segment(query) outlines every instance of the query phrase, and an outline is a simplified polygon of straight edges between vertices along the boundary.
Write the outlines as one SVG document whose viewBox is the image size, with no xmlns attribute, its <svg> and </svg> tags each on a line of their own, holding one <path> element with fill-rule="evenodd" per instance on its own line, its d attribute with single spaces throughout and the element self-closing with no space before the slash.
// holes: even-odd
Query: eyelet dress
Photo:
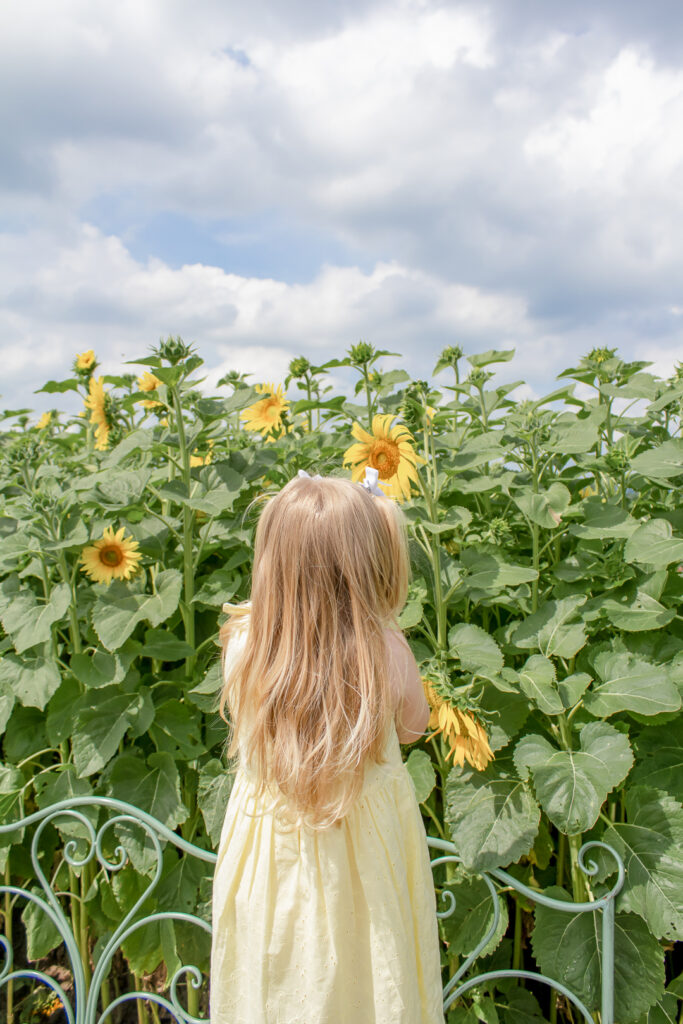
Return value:
<svg viewBox="0 0 683 1024">
<path fill-rule="evenodd" d="M 402 761 L 397 733 L 392 723 L 386 736 L 384 764 L 367 764 L 361 792 L 340 825 L 317 831 L 304 826 L 284 831 L 256 799 L 254 781 L 244 766 L 237 769 L 220 841 L 213 888 L 213 932 L 210 987 L 211 1024 L 443 1024 L 439 946 L 435 896 L 424 827 L 411 780 Z"/>
</svg>

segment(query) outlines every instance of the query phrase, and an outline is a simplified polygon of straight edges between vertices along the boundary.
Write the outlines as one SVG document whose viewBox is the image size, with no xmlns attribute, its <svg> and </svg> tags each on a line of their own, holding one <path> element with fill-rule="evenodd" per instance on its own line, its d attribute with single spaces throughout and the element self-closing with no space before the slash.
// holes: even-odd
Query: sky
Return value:
<svg viewBox="0 0 683 1024">
<path fill-rule="evenodd" d="M 104 373 L 120 373 L 169 333 L 194 343 L 205 361 L 207 391 L 230 369 L 251 374 L 250 381 L 282 382 L 292 357 L 302 354 L 319 365 L 361 339 L 401 355 L 379 363 L 428 379 L 443 346 L 459 344 L 467 353 L 515 348 L 515 360 L 501 368 L 500 380 L 525 380 L 520 398 L 553 391 L 556 375 L 595 346 L 616 347 L 623 358 L 652 361 L 651 371 L 666 377 L 683 356 L 683 7 L 679 0 L 492 0 L 475 4 L 426 0 L 254 0 L 8 0 L 0 6 L 0 409 L 67 407 L 75 396 L 34 394 L 46 380 L 68 378 L 74 354 L 94 348 Z"/>
</svg>

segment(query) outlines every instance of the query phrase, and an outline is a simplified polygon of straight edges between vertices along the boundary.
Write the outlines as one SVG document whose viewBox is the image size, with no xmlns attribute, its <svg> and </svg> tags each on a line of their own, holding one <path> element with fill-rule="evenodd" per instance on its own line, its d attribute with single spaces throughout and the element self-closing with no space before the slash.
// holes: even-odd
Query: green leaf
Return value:
<svg viewBox="0 0 683 1024">
<path fill-rule="evenodd" d="M 68 675 L 62 682 L 59 688 L 49 703 L 45 720 L 45 725 L 50 745 L 57 746 L 71 737 L 75 727 L 74 707 L 81 696 L 81 688 L 76 680 Z"/>
<path fill-rule="evenodd" d="M 521 776 L 526 777 L 531 769 L 537 798 L 547 815 L 556 827 L 566 834 L 575 834 L 593 827 L 608 793 L 626 777 L 633 763 L 633 757 L 627 737 L 605 722 L 593 722 L 584 726 L 580 733 L 580 750 L 558 750 L 545 737 L 535 734 L 526 735 L 517 743 L 513 758 Z"/>
<path fill-rule="evenodd" d="M 63 765 L 57 774 L 51 773 L 37 781 L 36 787 L 37 793 L 36 801 L 39 808 L 45 808 L 62 801 L 91 795 L 93 791 L 89 782 L 78 777 L 72 764 Z M 82 823 L 69 816 L 55 818 L 54 824 L 63 838 L 74 838 L 89 841 L 89 835 Z M 78 809 L 91 823 L 94 829 L 98 826 L 99 810 L 97 806 L 83 806 Z M 82 852 L 88 849 L 84 844 Z"/>
<path fill-rule="evenodd" d="M 605 718 L 623 711 L 633 711 L 646 716 L 678 710 L 681 706 L 681 697 L 676 687 L 669 678 L 665 666 L 653 664 L 628 652 L 613 653 L 603 650 L 594 659 L 595 668 L 601 680 L 584 696 L 584 706 L 593 716 Z"/>
<path fill-rule="evenodd" d="M 102 769 L 113 757 L 128 728 L 141 708 L 143 698 L 138 694 L 121 693 L 118 687 L 114 686 L 87 691 L 75 707 L 75 726 L 72 740 L 74 763 L 79 776 L 89 776 Z"/>
<path fill-rule="evenodd" d="M 575 673 L 558 682 L 558 688 L 564 707 L 568 709 L 572 708 L 579 700 L 593 679 L 586 673 Z"/>
<path fill-rule="evenodd" d="M 501 690 L 495 685 L 487 685 L 480 701 L 482 711 L 487 712 L 486 719 L 486 728 L 489 735 L 489 745 L 494 752 L 505 747 L 509 742 L 523 727 L 530 713 L 529 703 L 525 696 L 515 690 Z"/>
<path fill-rule="evenodd" d="M 674 993 L 666 992 L 657 1003 L 650 1007 L 648 1011 L 639 1019 L 638 1024 L 678 1024 L 678 1001 Z"/>
<path fill-rule="evenodd" d="M 423 803 L 430 795 L 436 784 L 436 775 L 431 758 L 424 750 L 416 749 L 411 751 L 405 764 L 414 786 L 418 803 Z"/>
<path fill-rule="evenodd" d="M 234 773 L 228 771 L 218 759 L 214 758 L 201 767 L 199 774 L 198 793 L 197 803 L 201 810 L 207 832 L 214 847 L 218 846 L 224 822 L 228 802 L 234 780 Z"/>
<path fill-rule="evenodd" d="M 533 952 L 540 969 L 544 974 L 559 981 L 580 997 L 591 1011 L 599 1010 L 601 1003 L 602 941 L 600 922 L 596 913 L 565 912 L 537 905 L 535 911 L 535 926 L 532 935 Z M 664 989 L 664 952 L 641 918 L 632 914 L 617 914 L 615 927 L 615 1019 L 626 1024 L 635 1021 L 662 997 Z M 566 890 L 551 886 L 544 894 L 559 899 L 570 899 Z"/>
<path fill-rule="evenodd" d="M 78 391 L 79 381 L 77 378 L 74 378 L 61 381 L 47 381 L 41 388 L 37 389 L 35 393 L 64 393 L 67 391 Z"/>
<path fill-rule="evenodd" d="M 459 658 L 463 670 L 488 674 L 497 674 L 503 669 L 503 656 L 496 642 L 485 630 L 478 626 L 469 624 L 461 624 L 453 627 L 449 630 L 448 637 L 449 647 L 452 653 Z"/>
<path fill-rule="evenodd" d="M 176 569 L 166 569 L 158 574 L 155 581 L 156 594 L 143 594 L 136 592 L 123 582 L 115 580 L 106 587 L 102 585 L 97 587 L 97 595 L 92 612 L 93 625 L 103 646 L 112 652 L 121 647 L 132 633 L 138 623 L 146 619 L 152 627 L 157 627 L 177 609 L 182 586 L 182 574 Z"/>
<path fill-rule="evenodd" d="M 656 600 L 643 590 L 638 590 L 634 599 L 630 599 L 625 595 L 621 601 L 610 598 L 604 599 L 600 605 L 613 625 L 627 632 L 635 632 L 661 628 L 669 624 L 675 617 L 675 611 L 667 609 Z"/>
<path fill-rule="evenodd" d="M 548 601 L 536 612 L 523 621 L 512 634 L 512 641 L 520 648 L 538 648 L 545 657 L 558 656 L 568 659 L 574 656 L 584 645 L 587 639 L 583 622 L 575 620 L 579 609 L 586 601 L 585 595 L 575 595 L 555 601 Z"/>
<path fill-rule="evenodd" d="M 48 602 L 44 604 L 39 603 L 34 593 L 28 588 L 20 588 L 18 580 L 15 576 L 11 576 L 0 582 L 0 618 L 6 632 L 11 635 L 15 649 L 18 654 L 51 638 L 51 626 L 65 615 L 70 602 L 70 589 L 66 583 L 59 584 L 53 588 Z"/>
<path fill-rule="evenodd" d="M 59 687 L 61 680 L 57 664 L 52 658 L 36 657 L 23 658 L 10 652 L 0 659 L 0 684 L 5 692 L 11 692 L 23 705 L 38 708 L 42 711 Z"/>
<path fill-rule="evenodd" d="M 444 886 L 444 892 L 451 891 L 455 899 L 455 907 L 452 913 L 441 919 L 441 927 L 448 945 L 449 956 L 468 956 L 483 939 L 493 924 L 494 914 L 494 900 L 488 887 L 481 877 L 467 875 L 457 866 L 455 879 L 448 881 Z M 499 923 L 492 937 L 479 955 L 481 957 L 491 954 L 498 946 L 508 926 L 507 900 L 497 897 L 500 911 Z"/>
<path fill-rule="evenodd" d="M 468 572 L 465 582 L 465 590 L 470 597 L 476 599 L 478 595 L 491 596 L 501 593 L 505 587 L 531 582 L 539 576 L 536 570 L 527 567 L 508 564 L 495 554 L 482 552 L 467 547 L 462 553 L 461 558 L 462 565 Z"/>
<path fill-rule="evenodd" d="M 108 774 L 107 787 L 108 793 L 114 797 L 132 804 L 148 813 L 173 830 L 187 818 L 188 812 L 180 797 L 180 781 L 176 764 L 168 752 L 157 752 L 149 755 L 146 761 L 133 754 L 123 754 L 118 757 Z"/>
<path fill-rule="evenodd" d="M 13 764 L 17 764 L 32 754 L 49 747 L 45 727 L 45 716 L 39 709 L 17 705 L 13 708 L 3 739 L 5 760 Z"/>
<path fill-rule="evenodd" d="M 683 562 L 683 539 L 673 537 L 672 526 L 668 520 L 660 519 L 653 519 L 638 527 L 627 541 L 624 550 L 624 558 L 626 562 L 651 565 L 656 568 L 664 568 L 674 561 Z"/>
<path fill-rule="evenodd" d="M 503 1024 L 539 1024 L 539 1022 L 545 1022 L 545 1018 L 535 997 L 528 990 L 515 986 L 514 988 L 506 990 L 505 996 L 506 1002 L 502 1009 Z"/>
<path fill-rule="evenodd" d="M 656 481 L 673 479 L 683 473 L 683 440 L 671 438 L 657 447 L 636 455 L 631 461 L 631 470 Z"/>
<path fill-rule="evenodd" d="M 683 938 L 683 860 L 680 855 L 683 848 L 683 809 L 680 803 L 667 794 L 649 788 L 638 786 L 627 790 L 625 797 L 627 823 L 616 823 L 607 827 L 601 838 L 621 856 L 626 870 L 626 880 L 619 902 L 619 909 L 639 914 L 646 921 L 651 932 L 659 938 L 676 940 Z"/>
<path fill-rule="evenodd" d="M 635 741 L 636 762 L 630 777 L 630 782 L 664 790 L 683 804 L 683 717 L 678 715 L 674 722 L 656 727 L 644 728 Z"/>
<path fill-rule="evenodd" d="M 206 751 L 201 738 L 201 723 L 199 717 L 187 705 L 176 699 L 170 699 L 158 706 L 155 711 L 154 722 L 148 731 L 158 750 L 166 750 L 178 760 L 194 760 Z"/>
<path fill-rule="evenodd" d="M 63 943 L 63 938 L 47 914 L 35 902 L 31 901 L 26 903 L 21 915 L 26 934 L 26 955 L 29 961 L 39 960 L 47 956 L 59 945 Z M 35 885 L 29 890 L 45 900 L 44 892 Z"/>
<path fill-rule="evenodd" d="M 242 575 L 232 570 L 222 568 L 214 571 L 210 576 L 204 578 L 193 598 L 193 602 L 211 607 L 221 607 L 224 602 L 232 600 L 242 583 Z"/>
<path fill-rule="evenodd" d="M 521 689 L 525 694 L 544 714 L 551 715 L 561 714 L 564 710 L 564 705 L 557 688 L 555 667 L 550 660 L 541 655 L 532 655 L 519 671 L 519 680 Z"/>
<path fill-rule="evenodd" d="M 76 678 L 88 688 L 97 688 L 122 682 L 126 675 L 133 661 L 140 654 L 140 645 L 134 641 L 130 641 L 113 654 L 97 648 L 94 652 L 72 654 L 70 668 Z"/>
<path fill-rule="evenodd" d="M 468 362 L 474 367 L 479 368 L 495 363 L 509 362 L 515 356 L 515 349 L 509 350 L 496 350 L 492 349 L 481 353 L 471 355 L 466 357 Z"/>
<path fill-rule="evenodd" d="M 146 630 L 144 644 L 141 652 L 144 656 L 160 660 L 164 662 L 172 662 L 184 659 L 194 654 L 194 648 L 171 632 L 167 630 Z"/>
<path fill-rule="evenodd" d="M 556 529 L 561 521 L 561 514 L 571 502 L 571 495 L 567 487 L 556 481 L 545 492 L 536 493 L 530 487 L 519 493 L 511 494 L 513 500 L 517 506 L 530 521 L 546 529 Z"/>
<path fill-rule="evenodd" d="M 456 851 L 468 870 L 479 871 L 507 865 L 530 851 L 539 827 L 540 812 L 527 784 L 515 774 L 512 758 L 499 758 L 482 773 L 468 768 L 453 767 L 448 776 L 445 789 L 446 810 L 445 816 Z"/>
<path fill-rule="evenodd" d="M 603 540 L 612 538 L 629 537 L 638 527 L 638 521 L 629 515 L 620 505 L 597 498 L 591 498 L 586 500 L 583 506 L 585 519 L 583 524 L 576 524 L 570 527 L 569 532 L 578 537 L 585 539 L 596 539 Z"/>
</svg>

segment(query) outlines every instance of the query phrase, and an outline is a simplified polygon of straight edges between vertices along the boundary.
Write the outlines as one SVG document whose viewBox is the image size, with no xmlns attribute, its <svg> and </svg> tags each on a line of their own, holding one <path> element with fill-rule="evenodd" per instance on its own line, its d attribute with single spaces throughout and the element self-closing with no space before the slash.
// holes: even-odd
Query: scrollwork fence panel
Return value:
<svg viewBox="0 0 683 1024">
<path fill-rule="evenodd" d="M 147 924 L 165 921 L 185 922 L 211 935 L 210 924 L 197 915 L 178 910 L 164 910 L 149 914 L 139 913 L 162 879 L 162 842 L 170 843 L 183 854 L 214 865 L 217 854 L 191 844 L 144 811 L 116 799 L 104 797 L 72 798 L 0 827 L 0 837 L 36 825 L 30 845 L 31 862 L 43 895 L 12 884 L 0 885 L 0 892 L 11 899 L 29 901 L 54 924 L 63 942 L 72 981 L 68 993 L 56 977 L 29 967 L 15 969 L 12 943 L 6 934 L 0 934 L 0 948 L 4 959 L 0 971 L 0 990 L 15 981 L 33 981 L 49 988 L 62 1005 L 68 1024 L 104 1024 L 118 1006 L 139 999 L 165 1009 L 178 1024 L 207 1024 L 191 1007 L 197 1000 L 190 995 L 202 987 L 202 973 L 195 964 L 181 964 L 167 983 L 167 995 L 141 990 L 122 993 L 102 1005 L 113 958 L 127 938 Z M 40 859 L 40 844 L 48 824 L 80 824 L 84 837 L 67 839 L 63 848 L 63 860 L 70 869 L 82 869 L 93 860 L 113 876 L 132 861 L 119 831 L 112 853 L 104 847 L 117 825 L 140 828 L 154 850 L 154 867 L 150 882 L 97 952 L 94 967 L 84 961 L 71 919 L 67 916 L 54 889 L 56 873 L 49 880 Z M 588 842 L 581 848 L 579 866 L 588 876 L 597 873 L 597 866 L 584 858 L 591 848 L 600 848 L 615 859 L 618 880 L 607 893 L 588 903 L 562 902 L 528 887 L 500 868 L 480 874 L 491 894 L 493 919 L 484 937 L 463 961 L 443 989 L 444 1012 L 460 997 L 478 985 L 499 979 L 516 978 L 542 982 L 563 995 L 589 1024 L 593 1022 L 592 1014 L 579 997 L 555 979 L 527 970 L 496 970 L 464 977 L 496 932 L 500 918 L 500 898 L 493 880 L 533 901 L 562 912 L 601 914 L 602 956 L 601 1024 L 614 1024 L 614 902 L 624 883 L 624 867 L 616 852 L 601 842 Z M 428 838 L 430 848 L 440 854 L 432 860 L 432 867 L 461 863 L 451 842 Z M 83 810 L 97 807 L 112 814 L 96 828 Z M 453 913 L 456 903 L 454 894 L 446 888 L 441 895 L 449 905 L 437 915 L 443 918 Z M 179 985 L 184 981 L 190 997 L 187 1007 L 182 1004 Z M 75 898 L 73 893 L 58 893 Z"/>
</svg>

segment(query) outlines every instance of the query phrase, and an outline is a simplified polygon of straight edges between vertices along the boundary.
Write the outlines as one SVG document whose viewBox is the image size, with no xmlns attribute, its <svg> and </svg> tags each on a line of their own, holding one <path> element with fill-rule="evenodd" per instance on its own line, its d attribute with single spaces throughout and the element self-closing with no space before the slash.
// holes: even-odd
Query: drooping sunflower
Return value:
<svg viewBox="0 0 683 1024">
<path fill-rule="evenodd" d="M 379 485 L 387 496 L 399 500 L 411 497 L 411 483 L 418 484 L 416 466 L 426 461 L 415 451 L 413 437 L 403 423 L 392 427 L 393 414 L 380 414 L 373 417 L 372 434 L 367 433 L 357 422 L 352 425 L 352 436 L 359 442 L 346 449 L 343 458 L 343 464 L 352 467 L 352 480 L 360 481 L 367 465 L 378 470 Z"/>
<path fill-rule="evenodd" d="M 82 371 L 86 371 L 92 369 L 96 361 L 94 350 L 89 350 L 81 354 L 77 354 L 75 360 L 75 369 Z"/>
<path fill-rule="evenodd" d="M 258 431 L 264 436 L 281 427 L 282 423 L 282 416 L 290 403 L 284 396 L 283 385 L 278 385 L 277 390 L 273 384 L 257 384 L 254 389 L 260 394 L 266 395 L 262 399 L 240 412 L 240 420 L 244 422 L 247 429 Z"/>
<path fill-rule="evenodd" d="M 437 693 L 430 681 L 422 677 L 424 691 L 431 709 L 429 728 L 433 731 L 432 736 L 440 732 L 450 747 L 446 760 L 453 755 L 453 763 L 463 767 L 465 760 L 478 771 L 483 771 L 494 757 L 485 729 L 470 711 L 463 711 L 455 707 Z"/>
<path fill-rule="evenodd" d="M 104 379 L 101 375 L 97 380 L 91 376 L 89 383 L 89 394 L 84 403 L 86 408 L 90 410 L 90 422 L 96 427 L 95 436 L 95 448 L 102 451 L 107 447 L 110 429 L 106 411 L 106 402 L 107 394 L 104 390 Z"/>
<path fill-rule="evenodd" d="M 120 528 L 115 534 L 112 527 L 106 527 L 102 538 L 84 549 L 81 557 L 82 569 L 94 582 L 110 583 L 112 579 L 127 579 L 138 570 L 141 556 L 138 550 L 138 541 L 124 537 L 125 527 Z"/>
</svg>

